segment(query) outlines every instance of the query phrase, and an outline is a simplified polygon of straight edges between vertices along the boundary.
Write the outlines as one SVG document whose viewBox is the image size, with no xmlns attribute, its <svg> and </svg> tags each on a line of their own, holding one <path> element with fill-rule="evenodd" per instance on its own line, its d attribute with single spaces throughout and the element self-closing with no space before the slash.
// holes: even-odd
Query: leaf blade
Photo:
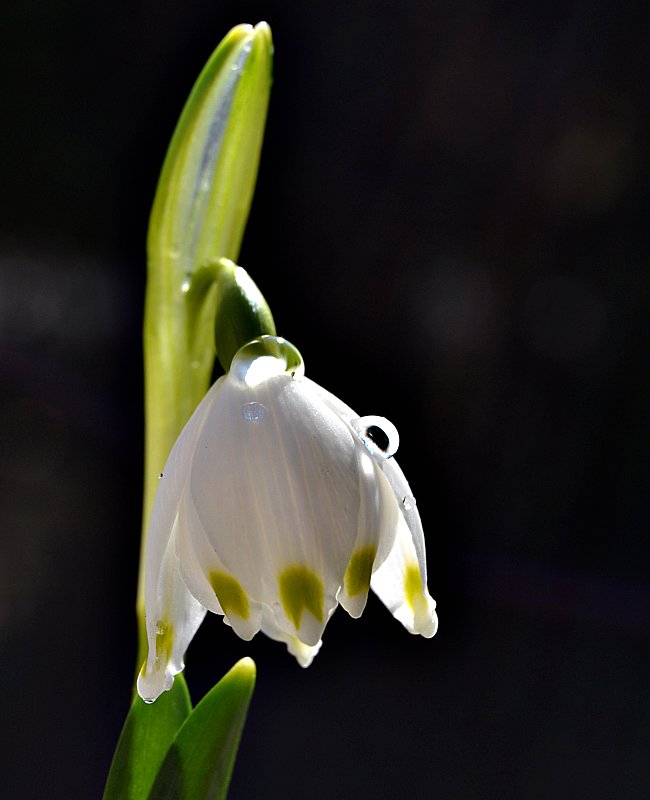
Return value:
<svg viewBox="0 0 650 800">
<path fill-rule="evenodd" d="M 103 800 L 146 800 L 165 756 L 179 729 L 192 710 L 188 690 L 183 675 L 178 675 L 171 690 L 163 694 L 155 704 L 147 705 L 137 694 L 134 698 L 118 741 L 104 791 Z"/>
<path fill-rule="evenodd" d="M 206 695 L 197 705 L 181 727 L 170 747 L 157 775 L 148 800 L 225 800 L 240 740 L 255 682 L 255 664 L 250 658 L 244 658 L 237 663 Z"/>
</svg>

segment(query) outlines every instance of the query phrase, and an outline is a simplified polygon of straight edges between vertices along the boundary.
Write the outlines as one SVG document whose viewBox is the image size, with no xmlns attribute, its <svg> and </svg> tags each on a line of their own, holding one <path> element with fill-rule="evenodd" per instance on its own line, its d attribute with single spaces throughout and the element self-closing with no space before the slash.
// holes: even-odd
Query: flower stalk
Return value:
<svg viewBox="0 0 650 800">
<path fill-rule="evenodd" d="M 147 529 L 160 474 L 176 438 L 209 387 L 215 356 L 215 316 L 218 304 L 234 298 L 233 287 L 246 282 L 233 264 L 220 259 L 237 259 L 255 185 L 271 84 L 272 44 L 269 26 L 262 22 L 256 26 L 240 25 L 233 29 L 218 46 L 198 78 L 181 115 L 164 162 L 152 209 L 147 244 L 148 272 L 144 324 L 145 416 L 145 465 L 141 552 L 137 599 L 138 635 L 138 668 L 147 654 L 144 603 L 144 570 Z M 270 312 L 253 291 L 253 305 L 260 310 L 260 320 L 253 336 L 275 332 Z M 231 317 L 235 322 L 244 317 L 243 330 L 252 326 L 243 302 L 244 311 Z M 223 331 L 217 338 L 226 349 L 222 363 L 232 347 Z"/>
</svg>

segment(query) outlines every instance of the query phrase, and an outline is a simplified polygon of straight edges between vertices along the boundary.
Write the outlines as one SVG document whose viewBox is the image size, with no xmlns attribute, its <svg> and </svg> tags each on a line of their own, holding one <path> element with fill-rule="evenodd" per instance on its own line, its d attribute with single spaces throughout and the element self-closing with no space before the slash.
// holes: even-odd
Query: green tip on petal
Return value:
<svg viewBox="0 0 650 800">
<path fill-rule="evenodd" d="M 323 583 L 314 572 L 304 566 L 293 566 L 285 570 L 279 577 L 279 584 L 280 598 L 286 614 L 298 631 L 301 625 L 303 613 L 308 610 L 319 622 L 323 622 L 324 618 L 323 602 L 324 594 Z"/>
<path fill-rule="evenodd" d="M 225 573 L 217 572 L 211 572 L 210 579 L 210 583 L 214 590 L 218 600 L 223 610 L 227 615 L 234 614 L 246 620 L 250 617 L 250 604 L 247 596 L 240 584 L 235 578 Z"/>
<path fill-rule="evenodd" d="M 377 554 L 377 548 L 374 546 L 365 546 L 354 552 L 347 568 L 344 578 L 344 585 L 349 595 L 353 597 L 367 592 L 369 588 L 373 565 Z"/>
</svg>

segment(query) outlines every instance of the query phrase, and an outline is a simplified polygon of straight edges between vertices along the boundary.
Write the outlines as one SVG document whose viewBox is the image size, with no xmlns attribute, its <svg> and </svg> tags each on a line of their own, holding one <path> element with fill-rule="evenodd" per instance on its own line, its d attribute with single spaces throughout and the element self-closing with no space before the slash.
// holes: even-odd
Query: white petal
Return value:
<svg viewBox="0 0 650 800">
<path fill-rule="evenodd" d="M 322 645 L 322 640 L 319 640 L 315 645 L 311 646 L 304 643 L 294 636 L 282 630 L 277 623 L 269 609 L 265 609 L 262 620 L 262 632 L 273 640 L 285 643 L 290 654 L 294 656 L 301 667 L 306 668 L 310 666 L 314 658 L 319 651 Z"/>
<path fill-rule="evenodd" d="M 423 588 L 426 588 L 427 576 L 427 571 L 424 536 L 421 520 L 413 494 L 403 472 L 394 458 L 391 458 L 381 462 L 381 468 L 391 486 L 400 511 L 410 531 L 422 579 Z"/>
<path fill-rule="evenodd" d="M 372 573 L 387 557 L 393 544 L 399 513 L 392 491 L 379 466 L 362 444 L 357 444 L 361 498 L 357 537 L 351 558 L 347 568 L 338 601 L 353 618 L 360 617 L 365 607 Z"/>
<path fill-rule="evenodd" d="M 138 691 L 145 701 L 152 702 L 161 692 L 171 688 L 173 676 L 183 669 L 183 653 L 205 614 L 205 610 L 190 593 L 182 579 L 176 554 L 175 531 L 177 527 L 179 504 L 189 473 L 189 468 L 198 438 L 208 411 L 211 398 L 218 388 L 216 383 L 186 425 L 172 449 L 161 478 L 149 525 L 146 553 L 145 596 L 146 627 L 149 649 L 148 656 L 138 679 Z"/>
<path fill-rule="evenodd" d="M 186 424 L 173 447 L 161 476 L 148 527 L 146 554 L 146 592 L 145 603 L 155 602 L 155 593 L 158 581 L 157 576 L 177 517 L 180 499 L 184 488 L 189 478 L 192 460 L 198 439 L 214 397 L 223 381 L 223 378 L 215 383 Z"/>
<path fill-rule="evenodd" d="M 435 611 L 435 602 L 430 596 L 423 578 L 412 536 L 404 517 L 400 515 L 395 541 L 389 556 L 373 575 L 371 581 L 371 587 L 394 616 L 412 633 L 420 634 L 428 638 L 435 634 L 437 627 L 437 617 Z"/>
<path fill-rule="evenodd" d="M 138 693 L 147 702 L 152 702 L 164 691 L 171 689 L 174 675 L 182 671 L 184 667 L 183 658 L 185 650 L 205 616 L 206 610 L 188 591 L 181 577 L 175 550 L 174 534 L 170 539 L 159 570 L 155 603 L 150 599 L 147 605 L 147 627 L 149 646 L 148 657 L 139 675 L 137 683 Z"/>
<path fill-rule="evenodd" d="M 347 424 L 312 390 L 310 382 L 284 374 L 272 376 L 252 386 L 229 376 L 216 396 L 197 446 L 190 484 L 192 497 L 208 539 L 224 566 L 254 598 L 272 608 L 281 628 L 293 631 L 304 643 L 315 647 L 337 602 L 336 597 L 357 536 L 360 495 L 355 439 Z"/>
<path fill-rule="evenodd" d="M 209 581 L 208 576 L 212 568 L 217 568 L 218 560 L 213 550 L 207 543 L 201 524 L 188 491 L 184 491 L 179 507 L 179 522 L 176 537 L 176 552 L 179 562 L 181 575 L 187 587 L 196 599 L 211 612 L 222 615 L 224 612 Z"/>
<path fill-rule="evenodd" d="M 316 395 L 338 416 L 342 419 L 349 425 L 352 420 L 358 417 L 358 414 L 336 396 L 305 376 L 301 381 Z"/>
<path fill-rule="evenodd" d="M 234 575 L 231 575 L 218 558 L 206 535 L 189 493 L 185 492 L 181 502 L 180 521 L 177 538 L 177 551 L 183 578 L 191 593 L 209 610 L 224 616 L 225 620 L 243 640 L 251 640 L 260 629 L 262 612 L 261 605 L 253 600 Z"/>
<path fill-rule="evenodd" d="M 354 617 L 360 616 L 365 606 L 367 594 L 352 595 L 345 583 L 349 583 L 355 573 L 365 572 L 372 553 L 373 542 L 378 547 L 372 567 L 373 575 L 377 572 L 391 553 L 391 561 L 372 585 L 388 606 L 410 630 L 432 636 L 437 625 L 431 622 L 435 615 L 435 602 L 429 597 L 426 585 L 426 563 L 424 537 L 421 522 L 411 490 L 403 473 L 395 459 L 383 456 L 378 449 L 360 437 L 356 424 L 362 421 L 373 422 L 383 429 L 390 426 L 387 436 L 398 442 L 399 438 L 393 424 L 380 417 L 359 418 L 356 412 L 332 394 L 310 381 L 314 389 L 328 406 L 334 410 L 350 427 L 363 450 L 371 455 L 375 471 L 374 482 L 362 479 L 370 474 L 367 464 L 360 470 L 362 499 L 358 540 L 355 544 L 354 553 L 339 598 L 341 605 Z M 414 563 L 417 567 L 421 588 L 415 603 L 424 609 L 414 623 L 414 613 L 407 602 L 404 606 L 404 584 L 407 574 L 412 583 Z M 377 504 L 379 502 L 379 521 L 375 521 Z M 401 542 L 395 541 L 399 529 Z M 393 588 L 384 587 L 385 583 L 394 584 Z M 372 531 L 373 519 L 377 529 Z"/>
</svg>

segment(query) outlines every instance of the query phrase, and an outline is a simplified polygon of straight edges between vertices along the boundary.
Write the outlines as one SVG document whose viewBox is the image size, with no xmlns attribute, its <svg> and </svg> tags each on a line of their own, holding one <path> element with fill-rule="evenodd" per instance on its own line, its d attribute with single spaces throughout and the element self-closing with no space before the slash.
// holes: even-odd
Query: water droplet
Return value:
<svg viewBox="0 0 650 800">
<path fill-rule="evenodd" d="M 164 474 L 161 472 L 160 474 L 159 472 L 158 478 L 159 480 L 163 478 Z"/>
<path fill-rule="evenodd" d="M 396 428 L 390 421 L 383 417 L 373 415 L 359 418 L 350 423 L 370 453 L 377 458 L 388 459 L 397 451 L 399 444 L 399 435 Z"/>
<path fill-rule="evenodd" d="M 407 511 L 412 510 L 416 505 L 416 500 L 414 496 L 410 495 L 402 498 L 402 502 L 403 508 Z"/>
<path fill-rule="evenodd" d="M 388 434 L 380 427 L 376 425 L 372 425 L 367 427 L 365 434 L 366 438 L 371 439 L 374 444 L 383 452 L 387 451 L 390 444 L 390 440 Z"/>
<path fill-rule="evenodd" d="M 181 285 L 181 289 L 183 293 L 188 293 L 191 287 L 192 274 L 188 272 L 185 274 L 183 282 Z"/>
<path fill-rule="evenodd" d="M 151 704 L 154 702 L 155 698 L 151 697 L 144 697 L 143 699 L 146 704 Z"/>
<path fill-rule="evenodd" d="M 256 423 L 262 421 L 266 415 L 267 410 L 263 404 L 256 402 L 250 402 L 243 405 L 241 411 L 242 411 L 242 415 L 247 422 L 252 422 Z"/>
</svg>

